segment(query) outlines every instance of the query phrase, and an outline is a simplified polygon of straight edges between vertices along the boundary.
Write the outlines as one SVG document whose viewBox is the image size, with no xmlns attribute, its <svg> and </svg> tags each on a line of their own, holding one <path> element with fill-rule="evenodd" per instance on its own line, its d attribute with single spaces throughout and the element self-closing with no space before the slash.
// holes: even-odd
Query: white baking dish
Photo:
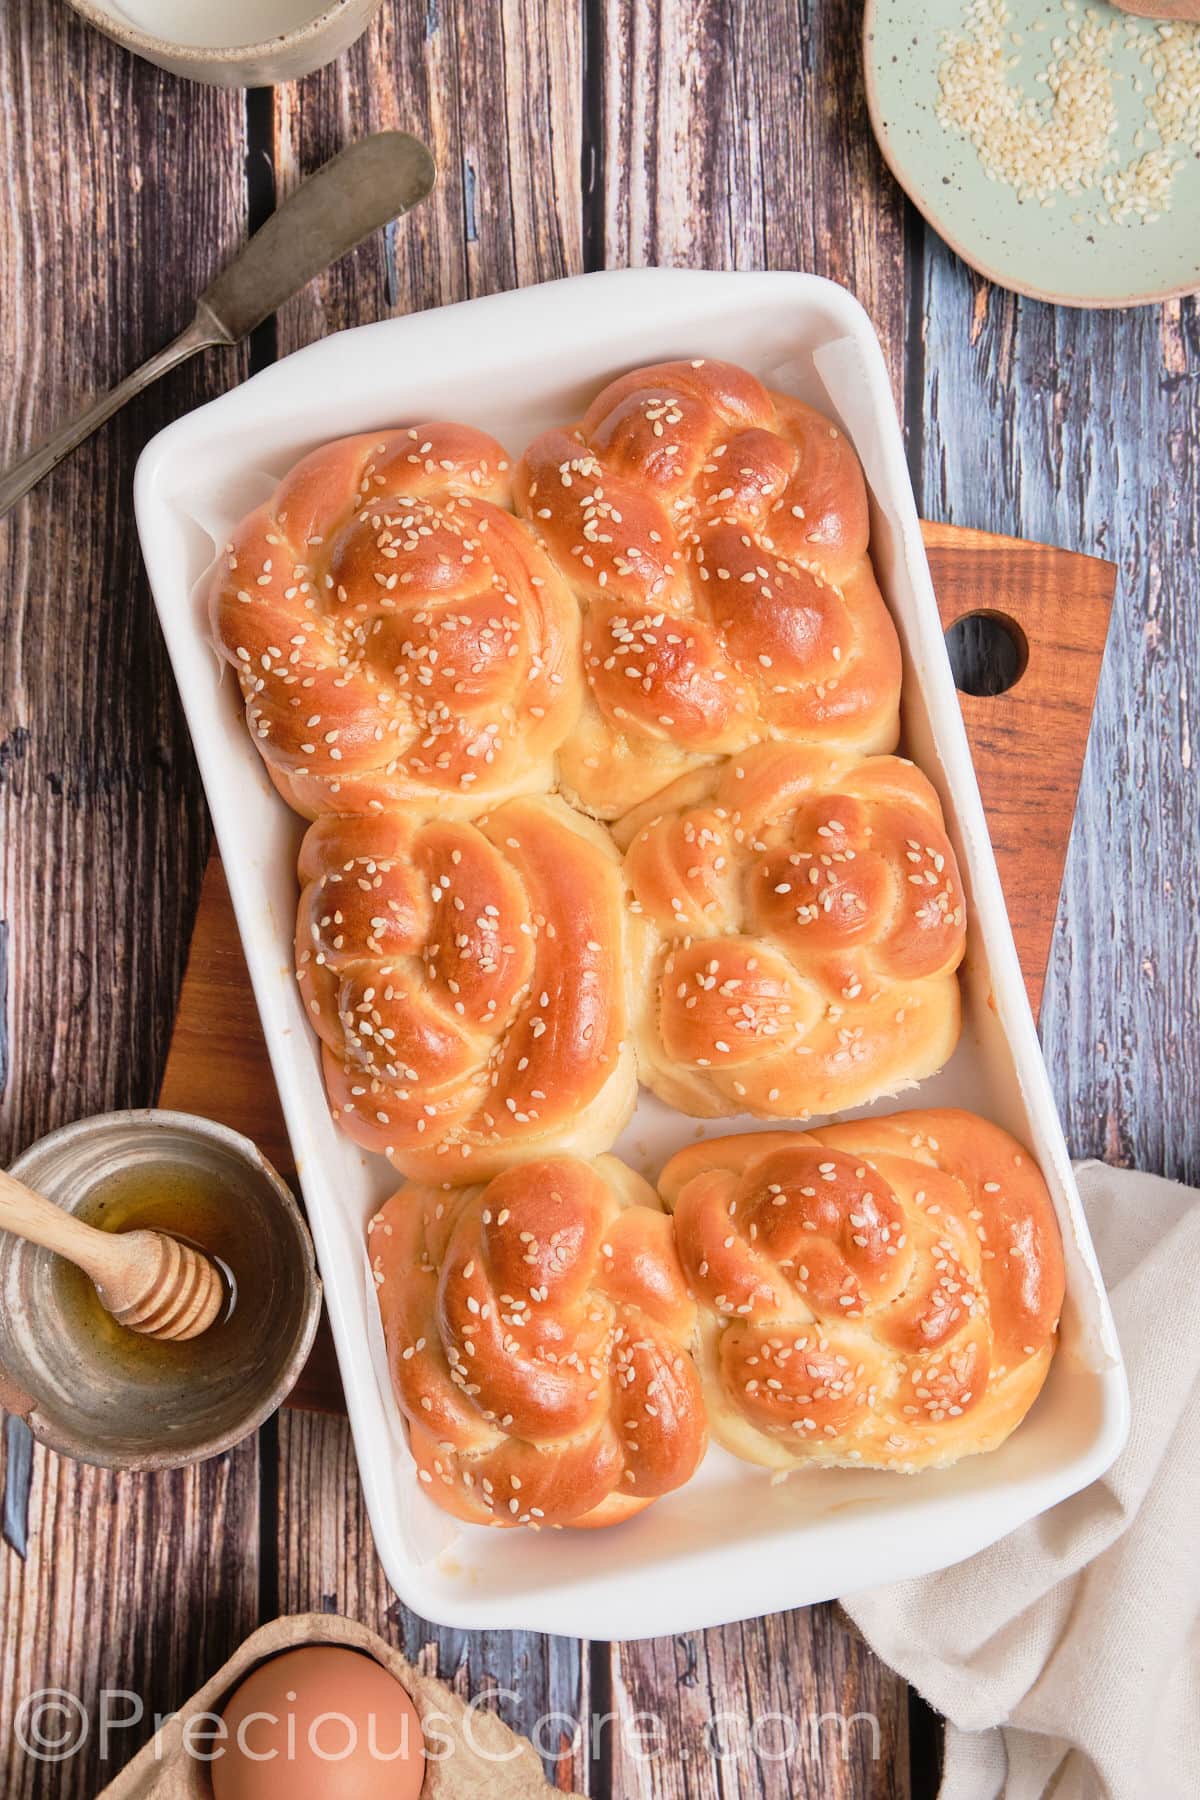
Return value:
<svg viewBox="0 0 1200 1800">
<path fill-rule="evenodd" d="M 313 345 L 168 428 L 145 450 L 136 475 L 136 512 L 145 558 L 207 790 L 314 1233 L 376 1545 L 390 1582 L 408 1606 L 443 1624 L 477 1628 L 531 1628 L 607 1639 L 674 1632 L 747 1617 L 930 1571 L 969 1555 L 1098 1477 L 1114 1459 L 1128 1426 L 1125 1377 L 1018 967 L 939 624 L 885 366 L 867 315 L 840 287 L 802 274 L 639 271 L 584 277 L 365 327 Z M 963 1042 L 946 1071 L 903 1099 L 908 1104 L 963 1104 L 989 1114 L 1035 1148 L 1053 1193 L 1067 1246 L 1067 1297 L 1060 1350 L 1036 1409 L 999 1453 L 910 1477 L 858 1470 L 795 1474 L 784 1484 L 713 1449 L 693 1483 L 624 1526 L 600 1533 L 502 1532 L 455 1527 L 417 1489 L 397 1410 L 381 1370 L 380 1338 L 362 1231 L 374 1203 L 397 1183 L 384 1162 L 361 1153 L 333 1127 L 292 972 L 293 855 L 303 827 L 273 792 L 244 728 L 236 683 L 222 675 L 209 643 L 200 585 L 230 527 L 302 453 L 332 436 L 435 417 L 459 417 L 494 432 L 515 453 L 538 430 L 576 416 L 601 383 L 621 369 L 666 357 L 696 355 L 729 358 L 835 415 L 857 446 L 873 496 L 873 554 L 905 647 L 904 746 L 939 787 L 971 903 Z M 649 1173 L 702 1128 L 646 1097 L 617 1150 Z M 703 1130 L 746 1128 L 733 1120 Z"/>
</svg>

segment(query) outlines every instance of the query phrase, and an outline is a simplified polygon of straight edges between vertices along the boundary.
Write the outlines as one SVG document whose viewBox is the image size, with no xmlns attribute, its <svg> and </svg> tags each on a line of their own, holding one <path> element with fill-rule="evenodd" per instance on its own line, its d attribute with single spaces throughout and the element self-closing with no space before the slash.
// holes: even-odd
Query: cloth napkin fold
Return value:
<svg viewBox="0 0 1200 1800">
<path fill-rule="evenodd" d="M 1088 1162 L 1078 1168 L 1079 1185 L 1127 1364 L 1133 1418 L 1128 1444 L 1106 1476 L 976 1556 L 937 1574 L 846 1597 L 842 1605 L 874 1649 L 947 1718 L 942 1800 L 1193 1800 L 1200 1795 L 1200 1192 L 1161 1179 Z"/>
</svg>

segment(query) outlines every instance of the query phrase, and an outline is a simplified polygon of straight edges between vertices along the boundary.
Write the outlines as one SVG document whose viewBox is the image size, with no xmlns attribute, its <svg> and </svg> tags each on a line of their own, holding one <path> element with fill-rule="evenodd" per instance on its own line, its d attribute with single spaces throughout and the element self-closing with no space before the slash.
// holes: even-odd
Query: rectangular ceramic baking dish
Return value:
<svg viewBox="0 0 1200 1800">
<path fill-rule="evenodd" d="M 403 1602 L 428 1618 L 456 1627 L 536 1629 L 604 1639 L 668 1633 L 728 1622 L 927 1572 L 968 1556 L 1097 1478 L 1118 1453 L 1128 1422 L 1120 1354 L 1047 1079 L 1004 906 L 937 613 L 884 361 L 870 321 L 848 292 L 815 277 L 788 273 L 703 273 L 645 270 L 582 277 L 360 328 L 305 349 L 166 429 L 147 447 L 136 472 L 136 516 L 152 586 L 207 791 L 315 1238 L 375 1542 L 388 1578 Z M 454 1526 L 419 1490 L 386 1375 L 363 1235 L 368 1214 L 397 1181 L 383 1161 L 361 1153 L 333 1127 L 292 971 L 294 855 L 303 827 L 273 792 L 245 729 L 236 683 L 222 673 L 208 642 L 203 580 L 236 518 L 260 501 L 295 458 L 333 436 L 438 417 L 460 418 L 491 431 L 515 453 L 540 429 L 575 418 L 609 376 L 642 362 L 698 355 L 730 359 L 830 413 L 849 434 L 865 467 L 873 505 L 873 557 L 905 650 L 904 747 L 938 786 L 971 903 L 962 1043 L 948 1067 L 903 1103 L 964 1105 L 986 1113 L 1033 1147 L 1051 1187 L 1066 1243 L 1068 1280 L 1060 1348 L 1041 1398 L 1021 1428 L 998 1453 L 912 1476 L 858 1470 L 797 1473 L 781 1483 L 713 1448 L 693 1483 L 620 1528 L 603 1532 L 502 1532 Z M 697 1133 L 746 1128 L 735 1120 L 700 1126 L 645 1096 L 617 1151 L 649 1174 Z"/>
</svg>

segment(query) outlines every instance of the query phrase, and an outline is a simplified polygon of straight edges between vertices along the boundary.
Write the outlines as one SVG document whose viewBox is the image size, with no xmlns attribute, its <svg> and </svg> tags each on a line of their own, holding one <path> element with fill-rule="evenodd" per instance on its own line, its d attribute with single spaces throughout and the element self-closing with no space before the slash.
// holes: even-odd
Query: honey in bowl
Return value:
<svg viewBox="0 0 1200 1800">
<path fill-rule="evenodd" d="M 54 1259 L 53 1278 L 57 1301 L 72 1329 L 94 1346 L 95 1355 L 124 1382 L 144 1383 L 148 1389 L 177 1383 L 182 1370 L 194 1371 L 204 1359 L 216 1367 L 250 1363 L 254 1345 L 269 1322 L 270 1282 L 268 1264 L 257 1249 L 246 1210 L 234 1188 L 213 1168 L 200 1169 L 166 1159 L 149 1159 L 122 1166 L 93 1186 L 76 1213 L 87 1224 L 114 1233 L 147 1227 L 168 1234 L 200 1250 L 218 1266 L 226 1301 L 215 1323 L 197 1337 L 182 1341 L 159 1340 L 123 1327 L 108 1313 L 88 1275 L 63 1258 Z"/>
<path fill-rule="evenodd" d="M 227 1451 L 256 1428 L 285 1398 L 298 1376 L 317 1329 L 322 1295 L 311 1240 L 292 1192 L 250 1140 L 214 1121 L 162 1109 L 135 1109 L 73 1121 L 33 1144 L 13 1165 L 13 1177 L 91 1225 L 113 1232 L 141 1226 L 185 1238 L 226 1270 L 232 1307 L 209 1329 L 186 1342 L 156 1342 L 127 1330 L 107 1315 L 86 1276 L 12 1233 L 0 1232 L 0 1370 L 9 1390 L 29 1402 L 26 1416 L 34 1436 L 60 1453 L 111 1468 L 173 1468 Z"/>
</svg>

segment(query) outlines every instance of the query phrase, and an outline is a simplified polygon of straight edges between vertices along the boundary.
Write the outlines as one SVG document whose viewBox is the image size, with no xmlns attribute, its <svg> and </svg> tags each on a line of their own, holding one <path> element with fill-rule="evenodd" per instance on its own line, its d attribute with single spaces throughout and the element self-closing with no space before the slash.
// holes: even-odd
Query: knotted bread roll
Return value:
<svg viewBox="0 0 1200 1800">
<path fill-rule="evenodd" d="M 659 1190 L 674 1213 L 681 1260 L 700 1307 L 700 1359 L 713 1434 L 731 1452 L 781 1470 L 808 1464 L 916 1470 L 996 1448 L 1020 1422 L 1038 1395 L 1050 1363 L 1065 1285 L 1061 1238 L 1049 1194 L 1034 1159 L 1013 1137 L 980 1117 L 959 1111 L 910 1111 L 819 1130 L 733 1136 L 692 1145 L 669 1160 Z"/>
<path fill-rule="evenodd" d="M 854 449 L 832 421 L 729 364 L 698 360 L 638 369 L 606 386 L 575 429 L 550 431 L 529 446 L 515 473 L 515 501 L 574 588 L 584 610 L 583 654 L 588 696 L 578 726 L 559 752 L 563 792 L 600 817 L 615 817 L 695 766 L 767 737 L 836 745 L 866 753 L 893 750 L 897 741 L 901 662 L 895 629 L 881 598 L 868 556 L 869 518 L 864 480 Z"/>
<path fill-rule="evenodd" d="M 313 452 L 290 470 L 269 501 L 242 521 L 218 564 L 211 588 L 212 625 L 217 648 L 239 673 L 249 727 L 274 783 L 293 807 L 310 818 L 328 810 L 351 813 L 414 800 L 469 817 L 515 794 L 551 788 L 555 748 L 578 714 L 581 692 L 578 606 L 528 530 L 509 513 L 510 467 L 498 442 L 470 427 L 441 423 L 338 440 Z"/>
<path fill-rule="evenodd" d="M 629 972 L 619 857 L 606 831 L 551 797 L 514 799 L 476 822 L 424 817 L 413 808 L 353 818 L 325 815 L 310 827 L 302 846 L 296 948 L 298 979 L 310 1019 L 323 1041 L 325 1077 L 335 1119 L 365 1148 L 384 1153 L 406 1174 L 445 1182 L 479 1180 L 518 1158 L 560 1149 L 587 1154 L 610 1148 L 637 1098 L 634 1054 L 627 1041 Z"/>
<path fill-rule="evenodd" d="M 916 767 L 896 757 L 859 758 L 786 744 L 761 744 L 714 768 L 696 770 L 632 813 L 615 828 L 637 917 L 644 972 L 634 984 L 639 1075 L 665 1102 L 697 1117 L 749 1112 L 761 1117 L 800 1118 L 840 1111 L 906 1087 L 937 1070 L 952 1053 L 961 1027 L 957 970 L 965 944 L 964 898 L 936 793 Z"/>
<path fill-rule="evenodd" d="M 448 1190 L 408 1187 L 396 1194 L 371 1223 L 369 1243 L 390 1367 L 422 1483 L 442 1508 L 467 1521 L 496 1525 L 605 1525 L 618 1522 L 689 1479 L 706 1447 L 706 1420 L 698 1377 L 687 1348 L 696 1314 L 680 1269 L 672 1226 L 652 1188 L 611 1156 L 593 1163 L 564 1157 L 521 1164 L 482 1186 Z"/>
</svg>

